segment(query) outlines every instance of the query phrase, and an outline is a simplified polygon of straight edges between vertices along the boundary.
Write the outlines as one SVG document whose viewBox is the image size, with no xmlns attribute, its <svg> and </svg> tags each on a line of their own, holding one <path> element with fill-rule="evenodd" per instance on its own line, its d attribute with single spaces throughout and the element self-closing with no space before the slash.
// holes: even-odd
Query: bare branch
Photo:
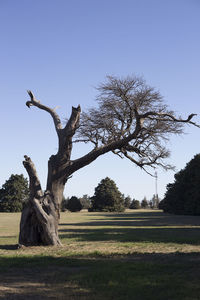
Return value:
<svg viewBox="0 0 200 300">
<path fill-rule="evenodd" d="M 36 99 L 33 93 L 29 90 L 27 91 L 29 95 L 31 100 L 26 102 L 26 104 L 30 109 L 30 106 L 35 106 L 39 108 L 48 112 L 52 116 L 57 133 L 62 127 L 61 121 L 59 117 L 55 111 L 55 109 L 49 108 L 49 107 L 42 104 Z"/>
<path fill-rule="evenodd" d="M 65 133 L 68 135 L 73 136 L 75 132 L 79 125 L 79 124 L 81 109 L 80 105 L 77 106 L 79 107 L 72 107 L 72 112 L 70 118 L 67 123 L 64 129 Z"/>
<path fill-rule="evenodd" d="M 152 118 L 152 120 L 163 121 L 171 121 L 175 122 L 186 123 L 191 124 L 199 128 L 200 128 L 200 125 L 196 124 L 196 123 L 191 121 L 191 119 L 195 116 L 197 116 L 197 114 L 190 114 L 187 119 L 182 119 L 180 118 L 178 119 L 171 114 L 165 113 L 159 113 L 151 111 L 139 116 L 144 119 L 147 118 L 151 118 L 151 116 L 157 116 L 160 118 Z"/>
<path fill-rule="evenodd" d="M 130 141 L 136 138 L 139 133 L 141 129 L 140 123 L 139 120 L 138 121 L 136 124 L 135 129 L 133 132 L 133 133 L 122 139 L 115 140 L 110 143 L 105 144 L 105 145 L 93 150 L 87 154 L 78 159 L 74 160 L 69 168 L 71 173 L 72 173 L 81 168 L 89 164 L 93 161 L 98 157 L 110 151 L 123 148 L 123 146 L 127 145 Z"/>
<path fill-rule="evenodd" d="M 25 168 L 26 169 L 29 176 L 30 188 L 30 193 L 32 198 L 34 197 L 38 199 L 40 199 L 43 195 L 43 194 L 40 182 L 37 174 L 36 169 L 33 162 L 32 162 L 31 158 L 25 155 L 24 158 L 26 159 L 23 162 L 23 164 Z"/>
<path fill-rule="evenodd" d="M 112 150 L 112 153 L 118 156 L 122 159 L 123 159 L 123 156 L 121 155 L 121 151 Z"/>
<path fill-rule="evenodd" d="M 42 224 L 46 224 L 48 222 L 48 218 L 49 218 L 47 213 L 46 213 L 42 207 L 42 206 L 38 200 L 39 199 L 33 198 L 32 199 L 33 206 L 35 209 L 35 211 L 38 218 Z"/>
</svg>

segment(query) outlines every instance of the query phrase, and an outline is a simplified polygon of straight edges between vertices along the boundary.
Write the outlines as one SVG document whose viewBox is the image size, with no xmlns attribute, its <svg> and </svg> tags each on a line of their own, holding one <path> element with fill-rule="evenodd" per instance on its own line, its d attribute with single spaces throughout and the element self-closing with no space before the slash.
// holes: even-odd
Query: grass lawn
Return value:
<svg viewBox="0 0 200 300">
<path fill-rule="evenodd" d="M 74 213 L 64 212 L 61 216 L 59 231 L 63 247 L 32 247 L 17 249 L 20 214 L 16 213 L 0 213 L 0 299 L 115 299 L 127 299 L 144 300 L 148 299 L 161 300 L 200 300 L 200 217 L 186 216 L 175 216 L 164 214 L 160 211 L 144 210 L 129 210 L 124 213 L 90 213 L 86 212 Z"/>
</svg>

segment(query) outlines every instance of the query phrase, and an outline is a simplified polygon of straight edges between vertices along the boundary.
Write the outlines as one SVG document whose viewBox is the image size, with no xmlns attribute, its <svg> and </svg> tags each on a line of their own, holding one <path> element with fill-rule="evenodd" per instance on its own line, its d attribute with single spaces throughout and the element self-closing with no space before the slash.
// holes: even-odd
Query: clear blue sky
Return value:
<svg viewBox="0 0 200 300">
<path fill-rule="evenodd" d="M 26 173 L 22 165 L 23 155 L 28 154 L 34 162 L 44 187 L 46 179 L 48 157 L 57 151 L 57 141 L 51 118 L 47 113 L 34 108 L 29 109 L 24 105 L 28 99 L 26 90 L 30 88 L 43 103 L 52 107 L 59 105 L 58 112 L 63 119 L 70 114 L 71 106 L 80 104 L 83 110 L 95 104 L 94 100 L 96 92 L 94 87 L 104 80 L 106 75 L 126 76 L 131 74 L 142 75 L 146 79 L 147 83 L 159 89 L 167 104 L 184 117 L 189 113 L 199 113 L 196 119 L 200 124 L 200 0 L 170 0 L 166 1 L 154 0 L 33 0 L 0 0 L 0 101 L 1 105 L 0 130 L 1 149 L 0 162 L 0 186 L 13 174 Z M 66 186 L 65 196 L 89 194 L 93 196 L 94 188 L 101 179 L 108 176 L 116 182 L 121 192 L 141 200 L 145 195 L 149 200 L 155 192 L 155 180 L 136 167 L 130 162 L 108 154 L 76 173 Z M 173 137 L 168 145 L 171 150 L 171 161 L 179 171 L 195 154 L 200 152 L 200 130 L 196 128 L 186 127 L 186 135 L 179 137 Z M 164 172 L 158 169 L 158 191 L 161 198 L 165 192 L 166 184 L 173 181 L 174 172 Z M 82 145 L 75 148 L 74 156 L 78 156 L 87 151 L 87 147 Z"/>
</svg>

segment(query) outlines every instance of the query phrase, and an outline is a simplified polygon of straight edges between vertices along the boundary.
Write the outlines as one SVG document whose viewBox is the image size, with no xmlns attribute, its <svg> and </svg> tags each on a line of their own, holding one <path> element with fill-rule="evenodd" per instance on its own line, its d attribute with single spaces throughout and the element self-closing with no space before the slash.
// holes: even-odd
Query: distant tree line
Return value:
<svg viewBox="0 0 200 300">
<path fill-rule="evenodd" d="M 79 198 L 75 196 L 70 197 L 72 198 L 63 198 L 62 202 L 61 206 L 62 205 L 61 209 L 63 212 L 67 210 L 72 211 L 70 212 L 75 212 L 79 211 L 83 209 L 89 209 L 89 208 L 91 205 L 91 201 L 90 197 L 86 194 Z"/>
<path fill-rule="evenodd" d="M 200 215 L 200 154 L 196 154 L 190 162 L 186 164 L 185 168 L 180 171 L 174 175 L 174 182 L 167 185 L 167 190 L 165 194 L 164 198 L 160 203 L 159 208 L 168 213 L 178 214 L 193 215 Z"/>
<path fill-rule="evenodd" d="M 159 200 L 155 194 L 149 202 L 146 197 L 140 202 L 139 200 L 133 199 L 129 196 L 126 196 L 120 192 L 114 181 L 108 177 L 101 180 L 101 181 L 95 189 L 94 195 L 91 197 L 85 194 L 82 198 L 78 198 L 74 196 L 70 198 L 63 199 L 62 206 L 63 211 L 67 210 L 72 211 L 79 211 L 82 209 L 87 209 L 91 212 L 97 211 L 112 212 L 116 211 L 117 212 L 122 212 L 126 209 L 141 209 L 139 208 L 147 209 L 145 208 L 158 209 Z"/>
<path fill-rule="evenodd" d="M 145 196 L 141 202 L 139 200 L 133 199 L 129 196 L 126 196 L 120 192 L 114 181 L 108 177 L 104 178 L 106 179 L 102 179 L 95 189 L 93 197 L 91 197 L 86 194 L 79 198 L 75 196 L 69 198 L 63 198 L 61 205 L 61 210 L 66 211 L 77 212 L 83 209 L 87 209 L 89 211 L 94 211 L 121 212 L 128 208 L 130 209 L 151 208 L 157 208 L 158 206 L 157 197 L 153 196 L 153 198 L 148 202 Z M 5 182 L 0 190 L 0 212 L 18 212 L 22 211 L 23 206 L 26 204 L 29 196 L 28 181 L 23 175 L 17 175 L 12 174 L 9 179 Z"/>
<path fill-rule="evenodd" d="M 121 212 L 128 208 L 131 209 L 149 208 L 154 209 L 163 209 L 164 212 L 176 214 L 200 215 L 200 154 L 197 154 L 186 166 L 186 167 L 174 175 L 174 183 L 167 184 L 167 190 L 163 200 L 159 202 L 159 199 L 157 195 L 153 195 L 152 199 L 148 201 L 145 196 L 141 202 L 121 193 L 113 180 L 108 177 L 102 179 L 95 189 L 93 197 L 86 195 L 86 194 L 79 198 L 75 196 L 64 198 L 61 204 L 61 210 L 64 211 L 68 210 L 74 212 L 86 209 L 89 211 L 106 211 L 111 212 L 116 211 Z M 23 175 L 13 174 L 5 182 L 0 190 L 0 212 L 21 212 L 23 207 L 26 204 L 29 197 L 28 180 Z"/>
</svg>

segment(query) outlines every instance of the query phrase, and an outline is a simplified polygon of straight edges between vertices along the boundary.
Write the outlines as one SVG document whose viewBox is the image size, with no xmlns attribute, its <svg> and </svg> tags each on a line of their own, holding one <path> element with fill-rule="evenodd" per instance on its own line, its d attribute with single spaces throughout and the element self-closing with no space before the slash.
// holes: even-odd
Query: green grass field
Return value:
<svg viewBox="0 0 200 300">
<path fill-rule="evenodd" d="M 159 211 L 141 210 L 130 210 L 124 213 L 90 213 L 86 212 L 74 213 L 62 213 L 59 230 L 60 235 L 63 245 L 62 247 L 32 247 L 17 249 L 20 214 L 16 213 L 0 213 L 0 299 L 105 299 L 127 299 L 144 300 L 148 299 L 161 300 L 200 300 L 200 217 L 184 216 L 172 216 Z"/>
</svg>

